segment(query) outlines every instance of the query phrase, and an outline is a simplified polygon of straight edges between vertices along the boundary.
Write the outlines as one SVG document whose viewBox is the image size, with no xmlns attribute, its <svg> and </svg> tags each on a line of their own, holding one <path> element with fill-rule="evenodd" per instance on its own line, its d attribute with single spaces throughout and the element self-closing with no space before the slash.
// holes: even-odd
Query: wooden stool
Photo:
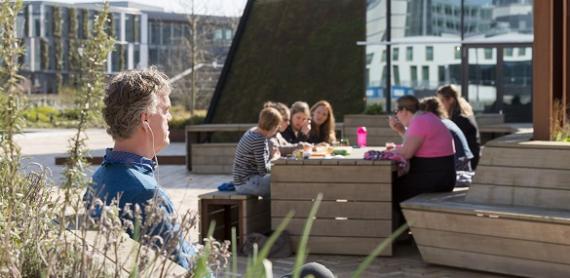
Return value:
<svg viewBox="0 0 570 278">
<path fill-rule="evenodd" d="M 213 237 L 218 240 L 231 240 L 231 227 L 237 226 L 237 235 L 238 245 L 242 244 L 246 235 L 253 232 L 264 233 L 269 231 L 271 227 L 270 220 L 270 200 L 248 195 L 242 195 L 235 192 L 225 192 L 216 191 L 199 195 L 199 210 L 201 219 L 200 230 L 200 240 L 203 241 L 203 238 L 207 235 L 209 227 L 212 221 L 215 221 L 215 227 Z"/>
</svg>

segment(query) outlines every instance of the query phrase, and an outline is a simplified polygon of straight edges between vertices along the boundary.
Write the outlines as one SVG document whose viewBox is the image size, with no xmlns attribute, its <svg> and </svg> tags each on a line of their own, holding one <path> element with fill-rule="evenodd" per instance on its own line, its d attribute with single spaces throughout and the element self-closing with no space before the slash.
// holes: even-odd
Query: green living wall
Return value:
<svg viewBox="0 0 570 278">
<path fill-rule="evenodd" d="M 246 9 L 246 24 L 234 40 L 234 50 L 229 57 L 232 66 L 225 68 L 225 78 L 220 79 L 209 110 L 208 123 L 237 123 L 256 122 L 258 113 L 263 103 L 269 100 L 284 102 L 289 105 L 298 100 L 306 101 L 311 105 L 321 99 L 329 100 L 333 106 L 337 119 L 342 120 L 342 115 L 362 112 L 364 107 L 364 47 L 357 46 L 357 41 L 365 40 L 365 0 L 250 0 L 250 9 Z"/>
</svg>

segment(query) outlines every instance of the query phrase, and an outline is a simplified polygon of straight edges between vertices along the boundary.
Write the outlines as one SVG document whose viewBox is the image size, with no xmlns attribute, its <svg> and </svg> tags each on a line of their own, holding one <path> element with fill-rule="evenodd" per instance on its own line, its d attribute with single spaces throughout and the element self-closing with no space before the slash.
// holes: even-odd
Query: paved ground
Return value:
<svg viewBox="0 0 570 278">
<path fill-rule="evenodd" d="M 376 259 L 370 268 L 366 271 L 362 277 L 502 277 L 491 274 L 426 264 L 422 261 L 419 253 L 412 241 L 394 246 L 395 253 L 393 257 Z M 184 166 L 171 166 L 165 165 L 160 167 L 160 183 L 172 198 L 180 214 L 188 210 L 197 210 L 197 196 L 214 189 L 222 182 L 231 180 L 231 176 L 223 175 L 198 175 L 187 172 Z M 54 157 L 65 155 L 69 139 L 74 131 L 53 129 L 51 130 L 29 130 L 25 133 L 17 136 L 17 141 L 22 148 L 22 153 L 26 159 L 24 164 L 33 167 L 31 163 L 36 162 L 52 169 L 52 178 L 56 184 L 60 182 L 63 167 L 54 165 Z M 330 256 L 316 255 L 308 257 L 308 261 L 317 261 L 327 266 L 339 277 L 349 277 L 364 258 L 356 256 Z M 90 155 L 102 155 L 106 147 L 112 146 L 112 140 L 104 131 L 94 129 L 87 132 L 89 138 L 86 145 L 92 150 Z M 287 273 L 294 263 L 294 257 L 273 260 L 273 270 L 276 277 Z M 184 146 L 180 143 L 174 143 L 160 154 L 184 154 Z M 245 258 L 239 258 L 240 269 L 243 270 L 246 262 Z M 195 229 L 191 236 L 197 238 L 198 233 Z M 93 168 L 88 171 L 92 172 Z"/>
</svg>

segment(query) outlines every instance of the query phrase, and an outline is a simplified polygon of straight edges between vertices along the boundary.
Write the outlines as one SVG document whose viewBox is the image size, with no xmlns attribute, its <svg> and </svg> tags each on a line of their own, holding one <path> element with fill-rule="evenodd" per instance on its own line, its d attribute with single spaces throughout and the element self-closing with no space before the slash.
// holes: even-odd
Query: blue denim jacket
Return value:
<svg viewBox="0 0 570 278">
<path fill-rule="evenodd" d="M 155 165 L 154 161 L 132 153 L 116 151 L 112 151 L 112 149 L 107 149 L 102 164 L 96 171 L 93 176 L 93 182 L 90 189 L 85 193 L 84 198 L 85 204 L 90 204 L 94 194 L 109 205 L 113 199 L 120 195 L 119 204 L 119 208 L 123 209 L 126 204 L 132 204 L 132 209 L 137 203 L 144 212 L 144 206 L 152 199 L 156 197 L 160 210 L 162 209 L 166 218 L 152 230 L 146 232 L 151 236 L 157 235 L 161 237 L 165 243 L 171 240 L 178 240 L 177 248 L 172 254 L 176 262 L 186 269 L 191 268 L 188 259 L 196 254 L 196 250 L 193 245 L 184 240 L 182 235 L 177 235 L 180 228 L 178 224 L 174 224 L 168 219 L 175 214 L 174 204 L 166 193 L 158 184 L 154 175 Z M 95 218 L 100 216 L 101 208 L 93 210 L 92 214 Z M 130 236 L 133 236 L 132 231 L 128 231 Z M 145 217 L 143 213 L 143 223 Z"/>
</svg>

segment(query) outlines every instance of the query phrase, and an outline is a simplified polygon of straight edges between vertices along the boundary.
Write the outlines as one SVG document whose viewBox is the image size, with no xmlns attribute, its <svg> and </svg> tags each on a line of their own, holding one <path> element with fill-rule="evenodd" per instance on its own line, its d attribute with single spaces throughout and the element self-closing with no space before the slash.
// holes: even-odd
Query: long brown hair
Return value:
<svg viewBox="0 0 570 278">
<path fill-rule="evenodd" d="M 453 117 L 454 115 L 473 116 L 473 111 L 471 105 L 460 95 L 456 86 L 449 84 L 450 85 L 445 85 L 441 87 L 437 90 L 436 94 L 446 99 L 453 99 L 454 101 L 452 105 L 447 112 L 448 112 L 449 117 Z"/>
<path fill-rule="evenodd" d="M 311 127 L 310 136 L 314 136 L 318 138 L 322 138 L 324 142 L 331 144 L 336 141 L 335 128 L 335 120 L 332 107 L 330 103 L 325 100 L 321 100 L 316 103 L 310 108 L 311 116 L 318 107 L 323 106 L 327 109 L 328 113 L 328 117 L 321 126 L 317 126 L 315 122 L 311 120 Z"/>
</svg>

